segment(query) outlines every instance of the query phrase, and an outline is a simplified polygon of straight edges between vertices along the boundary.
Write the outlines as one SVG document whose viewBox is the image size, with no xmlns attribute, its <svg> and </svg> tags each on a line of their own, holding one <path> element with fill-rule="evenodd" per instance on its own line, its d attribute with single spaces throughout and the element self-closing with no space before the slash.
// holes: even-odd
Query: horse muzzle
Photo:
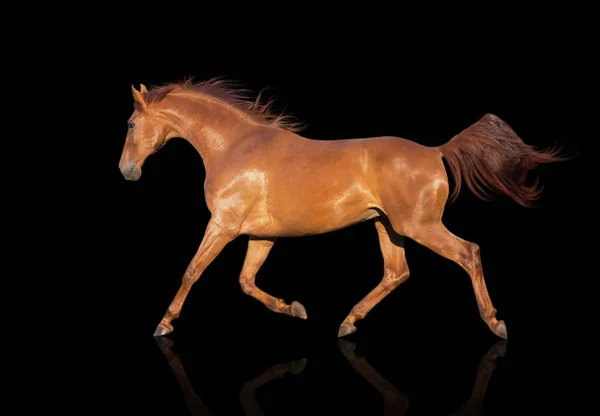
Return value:
<svg viewBox="0 0 600 416">
<path fill-rule="evenodd" d="M 123 176 L 126 180 L 133 181 L 137 181 L 141 176 L 141 170 L 136 163 L 126 163 L 121 165 L 120 164 L 119 168 Z"/>
</svg>

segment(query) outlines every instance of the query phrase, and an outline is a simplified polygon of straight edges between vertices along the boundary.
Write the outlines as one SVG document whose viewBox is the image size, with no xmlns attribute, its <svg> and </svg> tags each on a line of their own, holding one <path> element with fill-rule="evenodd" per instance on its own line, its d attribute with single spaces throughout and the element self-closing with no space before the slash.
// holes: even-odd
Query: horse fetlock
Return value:
<svg viewBox="0 0 600 416">
<path fill-rule="evenodd" d="M 480 309 L 480 315 L 481 317 L 484 321 L 485 322 L 489 324 L 495 324 L 497 321 L 496 317 L 497 311 L 496 309 L 492 307 L 493 308 L 484 309 Z"/>
<path fill-rule="evenodd" d="M 348 322 L 352 324 L 358 320 L 360 320 L 364 319 L 367 313 L 366 310 L 366 305 L 359 305 L 361 306 L 357 306 L 353 307 L 350 313 L 344 322 Z"/>
<path fill-rule="evenodd" d="M 178 304 L 174 303 L 176 304 L 171 304 L 167 309 L 167 311 L 163 319 L 163 323 L 166 322 L 167 324 L 171 322 L 171 320 L 176 319 L 178 318 L 181 312 L 182 306 L 181 304 Z"/>
<path fill-rule="evenodd" d="M 288 305 L 281 299 L 277 299 L 274 301 L 268 301 L 264 304 L 268 309 L 274 312 L 288 314 L 290 314 L 290 309 L 291 309 L 290 305 Z"/>
</svg>

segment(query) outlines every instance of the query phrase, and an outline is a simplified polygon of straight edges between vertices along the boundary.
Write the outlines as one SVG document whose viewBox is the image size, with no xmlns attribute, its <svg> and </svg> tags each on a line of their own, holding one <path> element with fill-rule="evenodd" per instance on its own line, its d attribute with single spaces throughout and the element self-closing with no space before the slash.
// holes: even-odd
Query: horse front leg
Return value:
<svg viewBox="0 0 600 416">
<path fill-rule="evenodd" d="M 239 279 L 242 289 L 244 293 L 253 297 L 261 302 L 269 309 L 275 312 L 282 313 L 303 319 L 307 319 L 307 315 L 304 307 L 299 302 L 295 301 L 288 305 L 282 299 L 276 298 L 266 293 L 257 287 L 255 283 L 256 274 L 266 259 L 276 239 L 261 239 L 251 236 L 249 240 L 247 253 L 245 259 Z"/>
<path fill-rule="evenodd" d="M 189 264 L 184 274 L 181 286 L 167 310 L 167 311 L 155 331 L 154 336 L 163 336 L 173 331 L 172 320 L 179 317 L 184 302 L 192 286 L 200 277 L 204 271 L 229 242 L 231 242 L 236 236 L 223 228 L 217 224 L 211 219 L 208 224 L 203 239 L 197 252 Z"/>
</svg>

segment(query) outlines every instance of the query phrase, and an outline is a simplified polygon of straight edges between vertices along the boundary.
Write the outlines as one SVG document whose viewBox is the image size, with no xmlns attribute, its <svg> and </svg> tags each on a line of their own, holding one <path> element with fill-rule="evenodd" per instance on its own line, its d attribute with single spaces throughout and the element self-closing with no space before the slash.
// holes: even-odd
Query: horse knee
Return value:
<svg viewBox="0 0 600 416">
<path fill-rule="evenodd" d="M 198 279 L 200 275 L 200 272 L 195 269 L 197 268 L 190 266 L 189 265 L 183 276 L 182 280 L 184 284 L 191 284 L 195 283 Z"/>
</svg>

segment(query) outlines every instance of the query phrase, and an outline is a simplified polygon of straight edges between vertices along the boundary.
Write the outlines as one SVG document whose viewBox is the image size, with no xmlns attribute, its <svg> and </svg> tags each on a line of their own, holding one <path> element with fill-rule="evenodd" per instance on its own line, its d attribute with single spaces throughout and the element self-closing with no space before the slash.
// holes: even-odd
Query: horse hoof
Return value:
<svg viewBox="0 0 600 416">
<path fill-rule="evenodd" d="M 303 372 L 307 364 L 307 358 L 304 358 L 299 360 L 293 361 L 291 369 L 291 371 L 293 375 L 297 375 Z"/>
<path fill-rule="evenodd" d="M 167 335 L 173 331 L 173 329 L 171 326 L 170 328 L 166 326 L 163 324 L 159 324 L 156 329 L 153 335 L 156 337 Z"/>
<path fill-rule="evenodd" d="M 496 325 L 494 330 L 493 331 L 496 335 L 504 339 L 507 339 L 507 329 L 505 324 L 503 320 L 500 320 Z"/>
<path fill-rule="evenodd" d="M 341 325 L 338 332 L 338 338 L 354 333 L 358 329 L 352 324 L 344 322 Z"/>
<path fill-rule="evenodd" d="M 303 319 L 307 319 L 307 314 L 305 309 L 302 304 L 296 301 L 293 301 L 291 305 L 291 313 L 293 317 L 295 317 Z"/>
</svg>

